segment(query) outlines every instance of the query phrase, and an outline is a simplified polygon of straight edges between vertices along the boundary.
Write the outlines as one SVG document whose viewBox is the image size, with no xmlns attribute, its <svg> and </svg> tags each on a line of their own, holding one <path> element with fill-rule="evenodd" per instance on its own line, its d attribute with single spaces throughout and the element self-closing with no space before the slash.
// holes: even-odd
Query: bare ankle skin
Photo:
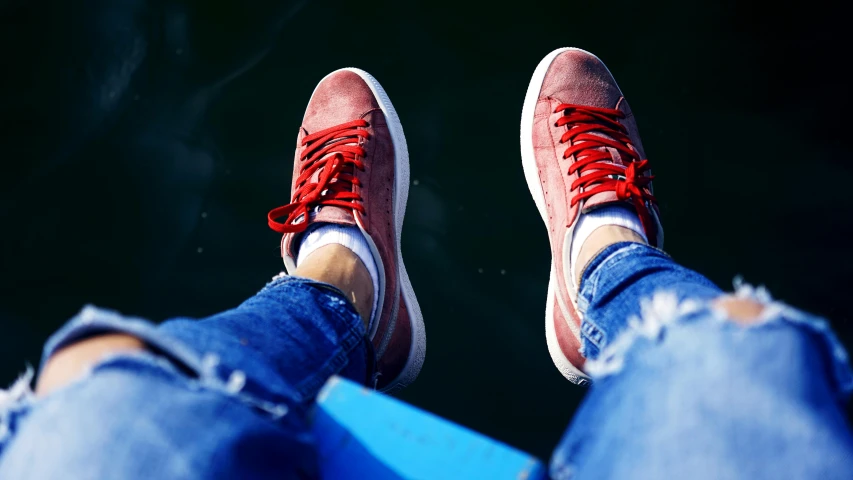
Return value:
<svg viewBox="0 0 853 480">
<path fill-rule="evenodd" d="M 619 226 L 608 225 L 600 227 L 592 232 L 583 244 L 579 253 L 574 271 L 576 275 L 574 284 L 578 286 L 585 270 L 591 261 L 602 251 L 607 247 L 613 244 L 621 242 L 632 242 L 636 243 L 647 244 L 643 237 L 632 230 Z"/>
<path fill-rule="evenodd" d="M 339 244 L 330 244 L 317 249 L 301 262 L 293 275 L 312 279 L 333 285 L 341 290 L 353 304 L 367 327 L 372 313 L 374 289 L 372 280 L 369 272 L 362 261 L 349 249 Z"/>
</svg>

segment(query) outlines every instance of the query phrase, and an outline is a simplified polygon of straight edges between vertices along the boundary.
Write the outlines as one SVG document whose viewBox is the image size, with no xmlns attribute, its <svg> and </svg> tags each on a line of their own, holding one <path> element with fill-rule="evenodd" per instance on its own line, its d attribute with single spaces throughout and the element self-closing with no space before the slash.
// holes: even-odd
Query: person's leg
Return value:
<svg viewBox="0 0 853 480">
<path fill-rule="evenodd" d="M 551 461 L 553 479 L 578 478 L 853 478 L 853 441 L 843 408 L 853 386 L 846 353 L 824 321 L 771 300 L 767 292 L 741 284 L 732 296 L 724 296 L 700 275 L 682 267 L 658 250 L 637 243 L 616 243 L 597 256 L 582 277 L 579 305 L 584 315 L 583 347 L 593 385 Z"/>
<path fill-rule="evenodd" d="M 318 465 L 307 421 L 319 389 L 333 373 L 369 386 L 391 390 L 413 381 L 422 365 L 425 342 L 422 319 L 398 249 L 407 189 L 393 188 L 409 165 L 401 127 L 389 100 L 377 82 L 365 72 L 349 69 L 330 74 L 318 86 L 306 112 L 295 162 L 293 203 L 275 211 L 300 209 L 301 214 L 289 217 L 282 254 L 292 277 L 282 274 L 237 308 L 200 320 L 172 319 L 158 326 L 88 306 L 47 342 L 37 396 L 28 390 L 31 373 L 0 395 L 0 478 L 291 478 L 316 477 Z M 324 204 L 332 191 L 334 206 Z"/>
<path fill-rule="evenodd" d="M 372 350 L 365 338 L 364 323 L 343 292 L 333 286 L 307 278 L 280 276 L 237 308 L 200 320 L 174 319 L 157 326 L 89 306 L 49 341 L 45 350 L 45 375 L 52 367 L 63 368 L 63 361 L 84 368 L 40 395 L 34 396 L 21 386 L 10 390 L 0 410 L 0 478 L 55 478 L 61 474 L 82 478 L 289 478 L 316 474 L 318 468 L 305 416 L 317 392 L 328 377 L 336 373 L 365 384 L 372 375 Z M 74 353 L 75 346 L 90 349 L 85 353 Z"/>
<path fill-rule="evenodd" d="M 772 301 L 766 291 L 742 285 L 730 297 L 701 275 L 677 264 L 662 251 L 663 232 L 651 184 L 652 179 L 632 112 L 610 72 L 596 56 L 578 49 L 558 49 L 546 57 L 533 74 L 522 117 L 522 157 L 528 185 L 549 231 L 553 261 L 546 316 L 546 339 L 554 363 L 571 382 L 593 385 L 551 461 L 552 478 L 853 478 L 853 442 L 843 407 L 853 387 L 847 355 L 824 321 Z"/>
</svg>

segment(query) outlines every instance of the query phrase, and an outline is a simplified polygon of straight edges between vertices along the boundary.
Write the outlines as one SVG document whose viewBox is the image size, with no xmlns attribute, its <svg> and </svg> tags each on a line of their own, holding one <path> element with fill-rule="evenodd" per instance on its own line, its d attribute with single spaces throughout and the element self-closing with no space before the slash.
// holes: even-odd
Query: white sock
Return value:
<svg viewBox="0 0 853 480">
<path fill-rule="evenodd" d="M 371 317 L 368 326 L 372 327 L 375 313 L 377 309 L 379 289 L 379 279 L 377 266 L 367 241 L 359 228 L 355 226 L 343 226 L 329 223 L 320 225 L 304 235 L 301 241 L 296 261 L 297 266 L 312 253 L 321 247 L 331 244 L 339 244 L 351 250 L 365 265 L 373 282 L 374 291 Z"/>
<path fill-rule="evenodd" d="M 570 254 L 572 273 L 572 280 L 577 278 L 575 270 L 579 253 L 584 242 L 598 227 L 609 225 L 618 226 L 630 229 L 639 235 L 648 243 L 648 240 L 638 215 L 630 208 L 617 205 L 612 205 L 600 208 L 584 214 L 581 214 L 573 233 L 572 247 Z"/>
</svg>

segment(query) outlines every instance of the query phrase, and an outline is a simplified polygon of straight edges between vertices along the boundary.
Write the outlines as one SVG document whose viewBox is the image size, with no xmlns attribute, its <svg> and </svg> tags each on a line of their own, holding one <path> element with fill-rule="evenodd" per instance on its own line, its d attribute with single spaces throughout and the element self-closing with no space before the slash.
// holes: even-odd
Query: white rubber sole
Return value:
<svg viewBox="0 0 853 480">
<path fill-rule="evenodd" d="M 534 72 L 527 90 L 522 110 L 520 133 L 520 140 L 522 163 L 527 184 L 541 217 L 547 228 L 548 226 L 545 196 L 540 182 L 533 144 L 533 134 L 534 114 L 544 78 L 553 60 L 560 54 L 566 51 L 574 50 L 592 54 L 583 50 L 575 48 L 561 48 L 551 52 L 539 63 Z M 556 335 L 554 323 L 554 305 L 557 300 L 556 270 L 553 262 L 560 259 L 552 259 L 551 271 L 546 301 L 545 322 L 546 341 L 552 361 L 563 376 L 573 383 L 580 384 L 588 383 L 588 376 L 570 362 L 562 352 Z"/>
<path fill-rule="evenodd" d="M 563 353 L 558 341 L 555 329 L 554 320 L 554 305 L 557 300 L 555 288 L 557 284 L 555 279 L 556 269 L 552 262 L 551 266 L 546 307 L 545 320 L 546 341 L 549 353 L 555 366 L 564 377 L 573 383 L 580 385 L 588 385 L 589 381 L 588 376 L 577 368 L 571 362 Z"/>
<path fill-rule="evenodd" d="M 398 274 L 402 299 L 405 303 L 411 324 L 412 341 L 407 363 L 399 375 L 385 386 L 381 391 L 392 392 L 400 389 L 415 381 L 423 365 L 426 347 L 425 327 L 422 314 L 402 257 L 401 248 L 401 236 L 408 196 L 410 177 L 410 167 L 406 140 L 400 120 L 386 92 L 375 78 L 365 71 L 355 68 L 344 68 L 343 70 L 352 72 L 360 76 L 370 88 L 378 102 L 388 124 L 390 134 L 394 148 L 395 160 L 394 209 Z M 376 351 L 377 356 L 382 356 L 393 333 L 393 328 L 389 328 Z M 375 258 L 379 258 L 378 251 L 369 236 L 365 235 L 373 251 Z M 375 321 L 369 334 L 373 339 L 379 324 Z M 384 268 L 380 268 L 381 280 L 384 284 Z M 383 304 L 384 299 L 380 296 L 379 305 Z M 396 322 L 396 314 L 392 320 Z"/>
</svg>

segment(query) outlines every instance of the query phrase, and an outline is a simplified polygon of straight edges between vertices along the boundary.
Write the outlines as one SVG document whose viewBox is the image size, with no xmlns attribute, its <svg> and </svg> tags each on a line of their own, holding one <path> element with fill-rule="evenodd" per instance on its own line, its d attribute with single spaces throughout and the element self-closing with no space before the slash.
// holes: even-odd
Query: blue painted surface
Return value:
<svg viewBox="0 0 853 480">
<path fill-rule="evenodd" d="M 540 480 L 546 478 L 544 466 L 538 459 L 502 443 L 397 400 L 338 377 L 333 377 L 327 383 L 318 396 L 313 422 L 324 479 L 485 479 Z"/>
</svg>

